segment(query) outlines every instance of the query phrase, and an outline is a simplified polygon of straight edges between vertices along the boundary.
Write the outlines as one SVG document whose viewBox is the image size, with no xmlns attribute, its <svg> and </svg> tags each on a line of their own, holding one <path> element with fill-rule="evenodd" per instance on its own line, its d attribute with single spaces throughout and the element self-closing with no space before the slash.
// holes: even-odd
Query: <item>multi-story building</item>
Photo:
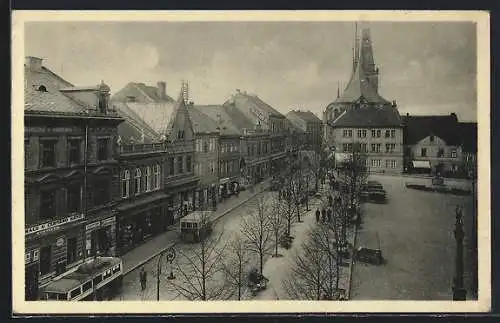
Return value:
<svg viewBox="0 0 500 323">
<path fill-rule="evenodd" d="M 410 171 L 415 171 L 418 169 L 443 175 L 461 172 L 467 152 L 469 157 L 474 154 L 477 144 L 475 123 L 460 123 L 455 113 L 449 115 L 413 116 L 408 114 L 403 118 L 404 126 L 405 162 L 405 170 Z"/>
<path fill-rule="evenodd" d="M 123 121 L 109 105 L 109 87 L 103 83 L 89 87 L 76 87 L 42 65 L 42 58 L 27 57 L 25 63 L 24 113 L 25 125 L 25 239 L 26 243 L 25 258 L 25 300 L 37 300 L 39 289 L 69 269 L 79 265 L 87 258 L 98 255 L 115 256 L 115 217 L 114 206 L 119 198 L 118 183 L 118 164 L 116 151 L 117 125 Z"/>
<path fill-rule="evenodd" d="M 145 242 L 149 238 L 165 230 L 178 218 L 184 215 L 197 204 L 195 200 L 199 178 L 194 174 L 195 152 L 195 136 L 186 103 L 182 95 L 175 102 L 157 99 L 153 101 L 138 97 L 133 98 L 122 90 L 117 98 L 113 97 L 112 104 L 118 112 L 126 121 L 119 126 L 121 202 L 117 209 L 117 221 L 118 225 L 117 240 L 122 254 Z"/>
<path fill-rule="evenodd" d="M 242 157 L 240 164 L 244 173 L 243 177 L 252 183 L 258 182 L 270 176 L 273 170 L 277 170 L 282 169 L 286 162 L 287 125 L 288 123 L 285 116 L 260 99 L 258 96 L 249 94 L 237 90 L 236 94 L 223 104 L 226 113 L 234 126 L 242 131 L 241 144 L 240 148 Z"/>
<path fill-rule="evenodd" d="M 224 107 L 220 105 L 205 105 L 194 107 L 213 121 L 219 134 L 218 149 L 218 162 L 219 190 L 226 195 L 234 194 L 239 188 L 241 177 L 242 162 L 241 153 L 241 144 L 242 132 L 233 125 L 231 118 Z"/>
<path fill-rule="evenodd" d="M 192 122 L 195 136 L 195 149 L 194 172 L 200 179 L 199 185 L 197 191 L 197 203 L 196 208 L 205 210 L 211 208 L 217 204 L 217 197 L 220 196 L 219 191 L 219 132 L 217 123 L 202 112 L 199 106 L 189 105 L 188 108 L 190 118 Z"/>
<path fill-rule="evenodd" d="M 292 110 L 286 114 L 286 118 L 297 128 L 302 130 L 305 135 L 305 144 L 303 149 L 317 151 L 321 150 L 323 142 L 323 122 L 315 114 L 310 111 Z"/>
<path fill-rule="evenodd" d="M 362 40 L 358 38 L 356 28 L 356 40 L 353 61 L 352 75 L 348 84 L 342 94 L 338 91 L 336 100 L 327 106 L 324 113 L 325 135 L 327 145 L 336 151 L 335 156 L 338 161 L 342 161 L 349 156 L 355 146 L 359 145 L 361 151 L 367 155 L 367 166 L 371 172 L 403 172 L 403 127 L 395 100 L 391 103 L 378 94 L 378 83 L 379 69 L 375 66 L 369 29 L 364 29 L 362 33 Z"/>
</svg>

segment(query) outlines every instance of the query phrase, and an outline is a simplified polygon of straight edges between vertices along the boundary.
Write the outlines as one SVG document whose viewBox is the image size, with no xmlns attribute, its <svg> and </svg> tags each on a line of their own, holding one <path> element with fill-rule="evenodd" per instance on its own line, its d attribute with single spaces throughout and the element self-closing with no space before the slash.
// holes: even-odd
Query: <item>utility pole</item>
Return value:
<svg viewBox="0 0 500 323">
<path fill-rule="evenodd" d="M 456 212 L 456 220 L 454 233 L 456 241 L 456 251 L 455 274 L 453 286 L 453 300 L 464 301 L 466 300 L 466 290 L 464 289 L 463 282 L 463 242 L 464 234 L 462 217 L 463 215 L 461 207 L 457 205 L 455 212 Z"/>
</svg>

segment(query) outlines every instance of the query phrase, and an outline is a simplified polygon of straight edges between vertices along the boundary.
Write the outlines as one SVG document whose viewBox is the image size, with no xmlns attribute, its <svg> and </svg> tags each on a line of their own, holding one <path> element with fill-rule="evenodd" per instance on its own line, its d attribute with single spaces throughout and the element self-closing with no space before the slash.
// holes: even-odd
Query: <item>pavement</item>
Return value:
<svg viewBox="0 0 500 323">
<path fill-rule="evenodd" d="M 456 243 L 453 233 L 455 222 L 455 208 L 457 204 L 463 206 L 464 218 L 464 250 L 468 250 L 470 246 L 473 202 L 471 196 L 459 196 L 407 189 L 405 185 L 407 177 L 399 176 L 370 175 L 370 179 L 378 180 L 386 189 L 388 196 L 388 204 L 377 204 L 365 203 L 362 229 L 358 232 L 356 245 L 366 244 L 374 234 L 378 235 L 381 250 L 388 263 L 382 266 L 375 266 L 359 263 L 355 263 L 352 278 L 351 298 L 355 300 L 452 300 L 452 284 L 454 275 Z M 464 252 L 464 284 L 468 290 L 471 285 L 471 252 Z M 472 185 L 468 181 L 445 179 L 445 182 L 451 181 L 465 185 Z M 419 179 L 423 181 L 430 181 L 430 179 Z"/>
<path fill-rule="evenodd" d="M 189 249 L 194 247 L 194 245 L 180 243 L 177 223 L 170 230 L 161 235 L 154 238 L 123 256 L 125 273 L 123 283 L 122 293 L 116 300 L 156 300 L 157 294 L 157 260 L 158 256 L 162 251 L 174 246 L 176 250 L 185 253 L 189 253 Z M 214 227 L 214 235 L 218 231 L 223 230 L 230 233 L 239 230 L 241 219 L 240 215 L 248 213 L 250 207 L 247 202 L 257 195 L 266 191 L 269 185 L 269 180 L 253 186 L 253 189 L 248 189 L 240 193 L 238 197 L 234 196 L 219 204 L 215 213 L 215 218 L 217 222 Z M 181 296 L 169 283 L 167 277 L 171 270 L 166 262 L 162 267 L 162 276 L 160 280 L 160 300 L 184 300 Z M 143 266 L 148 274 L 148 281 L 146 285 L 146 290 L 142 291 L 139 282 L 139 268 Z"/>
</svg>

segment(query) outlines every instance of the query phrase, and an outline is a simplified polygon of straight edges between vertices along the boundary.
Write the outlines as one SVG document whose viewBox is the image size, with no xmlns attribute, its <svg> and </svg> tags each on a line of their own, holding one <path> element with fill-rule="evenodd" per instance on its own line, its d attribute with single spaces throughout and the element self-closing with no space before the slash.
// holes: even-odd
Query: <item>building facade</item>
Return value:
<svg viewBox="0 0 500 323">
<path fill-rule="evenodd" d="M 24 110 L 25 126 L 25 246 L 25 300 L 38 300 L 39 289 L 68 270 L 80 264 L 87 258 L 95 256 L 112 256 L 116 254 L 115 232 L 116 224 L 114 207 L 119 199 L 117 176 L 118 168 L 116 145 L 117 125 L 123 121 L 109 105 L 109 88 L 105 84 L 89 87 L 76 87 L 43 66 L 41 58 L 27 57 L 25 63 L 25 106 Z"/>
<path fill-rule="evenodd" d="M 293 110 L 286 114 L 286 118 L 304 133 L 305 141 L 303 149 L 307 150 L 311 150 L 318 151 L 322 149 L 323 141 L 323 132 L 324 132 L 322 120 L 318 118 L 315 114 L 309 111 Z"/>
<path fill-rule="evenodd" d="M 338 88 L 336 100 L 327 106 L 323 115 L 325 128 L 324 135 L 327 146 L 335 151 L 335 157 L 339 162 L 350 156 L 356 144 L 367 157 L 367 166 L 371 172 L 386 173 L 401 173 L 403 169 L 403 124 L 395 101 L 389 102 L 378 93 L 379 81 L 379 71 L 374 62 L 373 51 L 369 29 L 363 29 L 361 39 L 359 39 L 356 25 L 355 45 L 351 77 L 342 94 Z"/>
<path fill-rule="evenodd" d="M 120 254 L 124 254 L 142 244 L 159 233 L 165 232 L 176 220 L 185 215 L 197 205 L 196 195 L 199 179 L 195 174 L 195 136 L 186 103 L 181 93 L 177 101 L 161 100 L 142 102 L 137 97 L 130 102 L 130 96 L 120 92 L 128 98 L 123 102 L 113 97 L 112 104 L 126 121 L 118 127 L 119 136 L 120 185 L 121 201 L 117 208 L 117 239 Z"/>
</svg>

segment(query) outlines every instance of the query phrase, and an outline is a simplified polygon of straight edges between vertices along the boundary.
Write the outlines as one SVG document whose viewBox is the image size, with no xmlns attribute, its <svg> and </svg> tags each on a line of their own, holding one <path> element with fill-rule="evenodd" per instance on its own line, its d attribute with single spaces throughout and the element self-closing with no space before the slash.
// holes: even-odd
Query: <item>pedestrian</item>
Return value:
<svg viewBox="0 0 500 323">
<path fill-rule="evenodd" d="M 332 209 L 330 208 L 328 208 L 327 213 L 328 222 L 331 222 L 332 218 Z"/>
<path fill-rule="evenodd" d="M 316 221 L 319 222 L 320 220 L 320 211 L 318 208 L 316 211 Z"/>
<path fill-rule="evenodd" d="M 326 221 L 326 213 L 325 209 L 322 209 L 322 213 L 321 211 L 322 215 L 322 222 L 325 223 Z"/>
<path fill-rule="evenodd" d="M 145 267 L 142 267 L 140 273 L 140 279 L 141 289 L 143 292 L 146 288 L 147 278 L 147 273 L 144 268 Z"/>
</svg>

